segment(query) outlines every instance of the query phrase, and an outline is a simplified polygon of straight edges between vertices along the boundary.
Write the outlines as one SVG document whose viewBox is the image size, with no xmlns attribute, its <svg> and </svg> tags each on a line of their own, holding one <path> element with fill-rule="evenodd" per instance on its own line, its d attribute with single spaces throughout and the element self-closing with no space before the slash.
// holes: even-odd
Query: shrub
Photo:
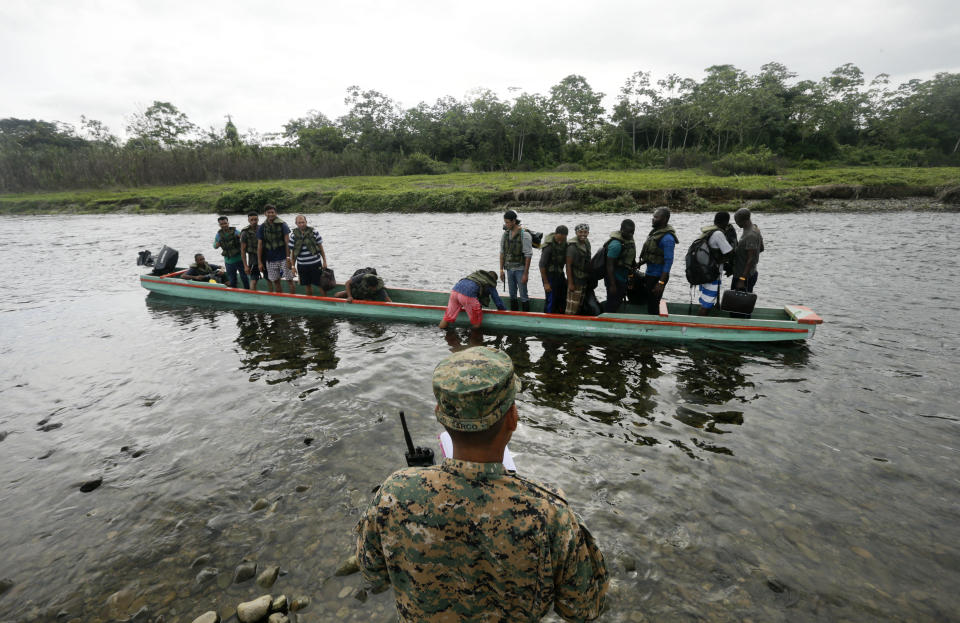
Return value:
<svg viewBox="0 0 960 623">
<path fill-rule="evenodd" d="M 398 176 L 409 175 L 432 175 L 447 173 L 447 165 L 433 159 L 424 153 L 416 152 L 398 162 L 393 169 L 393 174 Z"/>
<path fill-rule="evenodd" d="M 710 166 L 710 172 L 715 175 L 727 176 L 738 175 L 775 175 L 778 169 L 776 156 L 766 147 L 759 148 L 730 153 L 712 162 Z"/>
<path fill-rule="evenodd" d="M 803 188 L 795 188 L 778 192 L 772 199 L 764 200 L 757 203 L 753 208 L 759 211 L 774 212 L 800 211 L 807 208 L 811 200 L 810 190 Z"/>
<path fill-rule="evenodd" d="M 633 212 L 638 210 L 638 204 L 635 198 L 629 193 L 622 193 L 615 198 L 603 200 L 596 202 L 591 205 L 591 211 L 606 212 Z"/>
<path fill-rule="evenodd" d="M 683 150 L 681 151 L 675 151 L 668 154 L 665 159 L 664 167 L 674 169 L 686 169 L 702 167 L 709 164 L 710 160 L 709 156 L 702 152 L 690 150 Z"/>
<path fill-rule="evenodd" d="M 554 172 L 579 172 L 584 171 L 584 167 L 578 163 L 562 163 L 554 168 Z"/>
<path fill-rule="evenodd" d="M 262 212 L 265 204 L 273 204 L 279 213 L 289 208 L 294 204 L 294 198 L 292 192 L 279 188 L 263 188 L 254 190 L 241 190 L 228 192 L 220 196 L 214 205 L 214 212 L 222 214 L 241 214 L 251 211 Z"/>
<path fill-rule="evenodd" d="M 840 164 L 860 166 L 882 166 L 915 167 L 930 166 L 932 153 L 923 150 L 910 148 L 902 148 L 893 150 L 885 149 L 875 146 L 855 146 L 843 145 L 839 147 L 836 162 Z"/>
<path fill-rule="evenodd" d="M 713 204 L 708 200 L 700 196 L 695 192 L 685 195 L 685 208 L 691 211 L 704 212 L 713 210 Z"/>
</svg>

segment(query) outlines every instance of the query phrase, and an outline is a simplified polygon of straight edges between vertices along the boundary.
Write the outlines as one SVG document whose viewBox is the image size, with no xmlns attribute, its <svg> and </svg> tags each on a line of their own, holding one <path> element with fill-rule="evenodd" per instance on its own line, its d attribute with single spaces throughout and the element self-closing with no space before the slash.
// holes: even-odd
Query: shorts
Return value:
<svg viewBox="0 0 960 623">
<path fill-rule="evenodd" d="M 286 266 L 286 260 L 280 260 L 274 261 L 268 260 L 264 263 L 266 264 L 267 279 L 271 281 L 277 281 L 282 278 L 286 280 L 292 281 L 294 278 L 292 270 Z"/>
<path fill-rule="evenodd" d="M 719 278 L 717 280 L 708 283 L 702 284 L 698 286 L 699 298 L 699 305 L 704 309 L 710 309 L 714 307 L 716 303 L 720 288 L 721 281 Z"/>
<path fill-rule="evenodd" d="M 322 263 L 320 262 L 314 264 L 305 265 L 298 263 L 297 266 L 300 284 L 305 286 L 308 285 L 322 287 L 321 282 Z"/>
</svg>

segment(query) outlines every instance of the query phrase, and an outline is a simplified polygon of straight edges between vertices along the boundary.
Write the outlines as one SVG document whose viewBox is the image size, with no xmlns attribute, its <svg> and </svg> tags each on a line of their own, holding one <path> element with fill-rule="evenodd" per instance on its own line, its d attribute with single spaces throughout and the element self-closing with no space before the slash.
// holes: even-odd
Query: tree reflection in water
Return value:
<svg viewBox="0 0 960 623">
<path fill-rule="evenodd" d="M 337 329 L 334 319 L 320 316 L 300 316 L 254 311 L 234 311 L 239 331 L 236 340 L 241 349 L 241 369 L 251 371 L 251 381 L 265 376 L 267 385 L 292 381 L 312 373 L 322 380 L 325 372 L 336 369 L 339 359 L 336 355 Z"/>
</svg>

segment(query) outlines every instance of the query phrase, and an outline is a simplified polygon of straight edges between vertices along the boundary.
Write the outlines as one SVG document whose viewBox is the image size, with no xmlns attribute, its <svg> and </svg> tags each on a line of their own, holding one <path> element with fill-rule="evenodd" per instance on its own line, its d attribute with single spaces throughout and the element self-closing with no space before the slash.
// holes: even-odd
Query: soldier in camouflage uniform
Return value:
<svg viewBox="0 0 960 623">
<path fill-rule="evenodd" d="M 502 463 L 503 451 L 518 423 L 515 396 L 519 383 L 508 354 L 483 346 L 460 351 L 443 360 L 434 371 L 433 388 L 437 400 L 436 417 L 452 436 L 455 455 L 438 466 L 402 469 L 388 477 L 358 524 L 357 558 L 364 577 L 376 591 L 393 586 L 400 621 L 483 621 L 536 621 L 553 609 L 566 621 L 595 620 L 603 609 L 608 580 L 603 556 L 559 491 L 506 470 Z"/>
</svg>

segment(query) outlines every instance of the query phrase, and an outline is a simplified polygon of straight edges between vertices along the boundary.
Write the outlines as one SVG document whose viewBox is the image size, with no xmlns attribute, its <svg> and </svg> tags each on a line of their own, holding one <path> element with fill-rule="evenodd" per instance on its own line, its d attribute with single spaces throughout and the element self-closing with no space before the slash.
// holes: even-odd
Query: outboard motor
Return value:
<svg viewBox="0 0 960 623">
<path fill-rule="evenodd" d="M 153 275 L 164 275 L 175 271 L 180 254 L 176 250 L 164 245 L 154 260 L 153 264 L 154 268 L 152 272 Z"/>
<path fill-rule="evenodd" d="M 152 254 L 149 250 L 143 250 L 138 253 L 137 264 L 139 266 L 154 266 L 154 258 Z"/>
</svg>

